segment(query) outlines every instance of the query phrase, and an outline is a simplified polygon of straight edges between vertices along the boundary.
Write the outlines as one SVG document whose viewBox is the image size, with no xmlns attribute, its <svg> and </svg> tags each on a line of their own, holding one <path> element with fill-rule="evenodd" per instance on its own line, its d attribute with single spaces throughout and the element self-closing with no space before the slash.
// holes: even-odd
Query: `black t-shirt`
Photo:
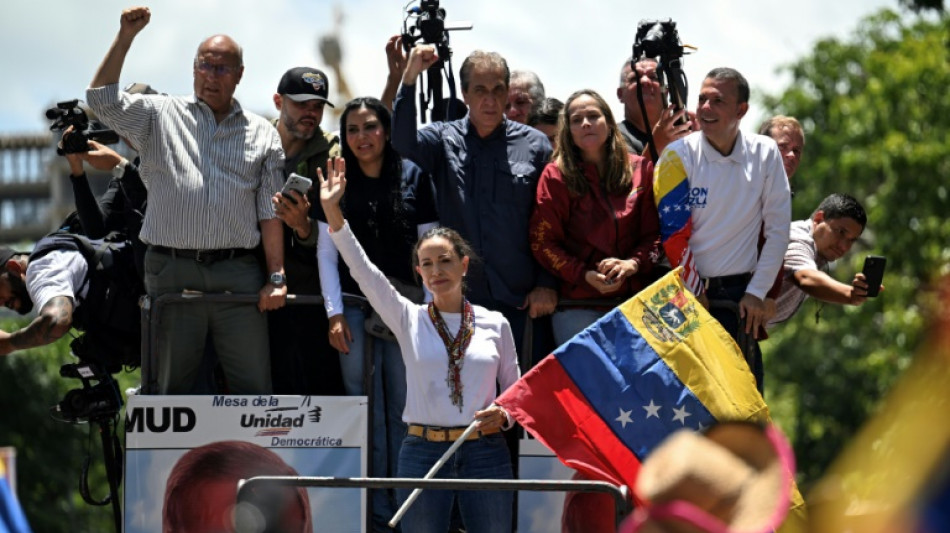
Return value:
<svg viewBox="0 0 950 533">
<path fill-rule="evenodd" d="M 391 197 L 393 175 L 376 178 L 368 178 L 359 173 L 348 173 L 345 194 L 342 202 L 344 214 L 351 229 L 373 264 L 387 275 L 408 283 L 416 284 L 411 264 L 411 255 L 417 239 L 417 225 L 438 221 L 434 203 L 431 178 L 411 161 L 402 160 L 401 203 L 398 215 Z M 340 258 L 339 265 L 341 288 L 344 293 L 362 294 L 344 262 Z M 326 217 L 318 202 L 317 219 L 326 223 Z"/>
<path fill-rule="evenodd" d="M 618 126 L 623 137 L 627 145 L 628 150 L 638 155 L 643 155 L 644 148 L 650 140 L 650 136 L 645 132 L 640 130 L 629 121 L 623 120 Z"/>
</svg>

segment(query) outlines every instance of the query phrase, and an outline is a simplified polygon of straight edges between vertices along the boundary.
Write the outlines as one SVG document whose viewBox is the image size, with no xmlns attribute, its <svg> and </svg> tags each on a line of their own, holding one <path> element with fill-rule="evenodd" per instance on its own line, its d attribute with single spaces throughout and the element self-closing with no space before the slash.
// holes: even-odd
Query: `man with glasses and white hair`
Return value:
<svg viewBox="0 0 950 533">
<path fill-rule="evenodd" d="M 149 190 L 149 204 L 140 237 L 148 246 L 145 259 L 145 288 L 152 298 L 185 290 L 212 293 L 258 293 L 258 309 L 242 304 L 190 304 L 169 306 L 163 311 L 158 352 L 159 393 L 166 394 L 189 393 L 197 376 L 207 337 L 211 337 L 231 394 L 266 394 L 271 392 L 267 323 L 262 312 L 283 307 L 287 291 L 284 274 L 283 228 L 270 199 L 282 188 L 284 155 L 277 130 L 263 118 L 243 110 L 232 95 L 244 72 L 241 47 L 227 35 L 214 35 L 201 43 L 193 63 L 194 96 L 134 95 L 119 90 L 118 82 L 125 58 L 134 38 L 150 21 L 150 11 L 146 6 L 123 10 L 119 30 L 87 92 L 87 100 L 101 120 L 139 148 L 142 177 Z M 266 283 L 254 250 L 262 242 L 268 275 Z"/>
</svg>

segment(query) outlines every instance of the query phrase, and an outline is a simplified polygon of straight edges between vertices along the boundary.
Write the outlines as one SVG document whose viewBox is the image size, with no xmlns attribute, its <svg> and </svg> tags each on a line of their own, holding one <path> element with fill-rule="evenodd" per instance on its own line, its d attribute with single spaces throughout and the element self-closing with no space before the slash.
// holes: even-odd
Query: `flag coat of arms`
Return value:
<svg viewBox="0 0 950 533">
<path fill-rule="evenodd" d="M 769 422 L 768 408 L 756 388 L 755 380 L 734 341 L 683 285 L 679 267 L 616 308 L 548 356 L 496 399 L 528 432 L 552 450 L 564 464 L 592 478 L 634 488 L 641 461 L 666 437 L 681 428 L 701 430 L 719 420 Z M 802 504 L 796 489 L 793 493 L 793 507 Z"/>
</svg>

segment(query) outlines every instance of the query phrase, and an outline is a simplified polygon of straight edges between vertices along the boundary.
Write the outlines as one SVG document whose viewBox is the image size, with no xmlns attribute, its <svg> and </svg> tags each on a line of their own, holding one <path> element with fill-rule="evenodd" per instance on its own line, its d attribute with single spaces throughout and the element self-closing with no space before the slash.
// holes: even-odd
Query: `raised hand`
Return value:
<svg viewBox="0 0 950 533">
<path fill-rule="evenodd" d="M 147 7 L 134 7 L 123 10 L 120 19 L 120 35 L 128 39 L 134 38 L 150 21 L 150 9 Z"/>
<path fill-rule="evenodd" d="M 435 46 L 431 45 L 417 45 L 411 51 L 407 60 L 406 67 L 402 80 L 403 84 L 409 86 L 414 85 L 417 77 L 424 71 L 437 62 L 439 59 Z"/>
<path fill-rule="evenodd" d="M 335 231 L 341 229 L 344 223 L 343 215 L 339 204 L 344 194 L 346 182 L 345 175 L 345 161 L 340 157 L 328 159 L 327 166 L 327 177 L 325 178 L 321 169 L 317 169 L 317 175 L 320 187 L 320 200 L 330 228 Z"/>
<path fill-rule="evenodd" d="M 387 59 L 389 75 L 390 78 L 397 78 L 401 77 L 406 67 L 407 61 L 407 57 L 402 47 L 402 40 L 401 35 L 393 35 L 387 42 L 385 49 Z"/>
<path fill-rule="evenodd" d="M 105 171 L 111 170 L 122 162 L 124 158 L 112 149 L 96 141 L 89 140 L 89 151 L 83 155 L 83 159 L 87 162 L 94 168 L 98 170 Z"/>
</svg>

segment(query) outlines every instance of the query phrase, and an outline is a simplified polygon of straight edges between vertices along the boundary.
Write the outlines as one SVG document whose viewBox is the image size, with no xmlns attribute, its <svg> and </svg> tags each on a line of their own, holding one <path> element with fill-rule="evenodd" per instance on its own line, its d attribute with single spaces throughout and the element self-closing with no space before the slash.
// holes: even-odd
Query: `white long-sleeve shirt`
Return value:
<svg viewBox="0 0 950 533">
<path fill-rule="evenodd" d="M 330 236 L 364 294 L 386 324 L 396 335 L 406 367 L 407 395 L 403 421 L 407 423 L 447 427 L 467 426 L 474 418 L 474 413 L 491 405 L 497 395 L 496 386 L 504 391 L 520 377 L 514 339 L 508 321 L 499 313 L 474 305 L 474 332 L 464 358 L 461 374 L 463 405 L 461 410 L 451 402 L 448 375 L 448 354 L 444 344 L 428 313 L 427 305 L 417 305 L 400 295 L 392 286 L 383 273 L 370 262 L 348 226 L 344 225 L 340 231 L 331 232 Z M 443 313 L 442 317 L 450 332 L 457 332 L 461 324 L 462 313 Z"/>
</svg>

